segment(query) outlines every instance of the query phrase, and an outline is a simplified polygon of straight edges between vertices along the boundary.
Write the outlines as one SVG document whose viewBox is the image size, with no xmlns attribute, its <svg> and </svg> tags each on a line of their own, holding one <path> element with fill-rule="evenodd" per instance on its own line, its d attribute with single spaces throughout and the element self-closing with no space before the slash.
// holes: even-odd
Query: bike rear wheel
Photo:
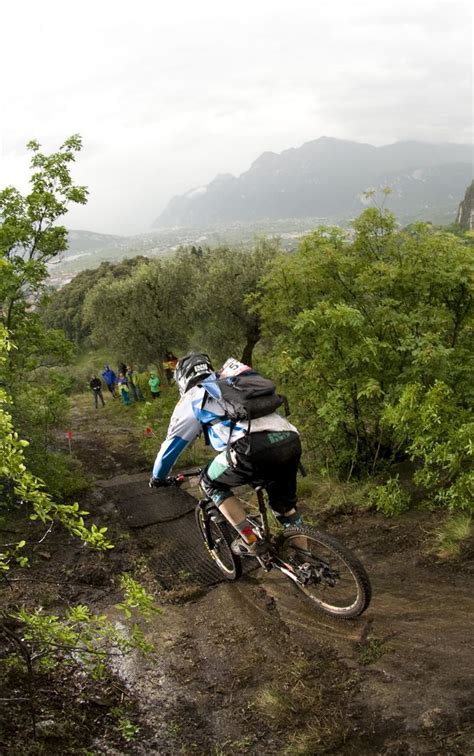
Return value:
<svg viewBox="0 0 474 756">
<path fill-rule="evenodd" d="M 307 526 L 288 527 L 280 537 L 277 552 L 280 559 L 289 566 L 297 579 L 292 581 L 311 603 L 315 608 L 332 616 L 347 619 L 359 616 L 368 608 L 371 598 L 371 587 L 369 578 L 361 562 L 345 547 L 336 539 L 325 533 Z"/>
<path fill-rule="evenodd" d="M 232 541 L 232 536 L 229 527 L 226 522 L 221 520 L 221 516 L 218 510 L 206 512 L 202 506 L 198 505 L 195 511 L 196 521 L 206 547 L 211 557 L 223 575 L 228 580 L 235 580 L 241 576 L 242 572 L 242 564 L 240 558 L 232 552 L 230 545 Z"/>
</svg>

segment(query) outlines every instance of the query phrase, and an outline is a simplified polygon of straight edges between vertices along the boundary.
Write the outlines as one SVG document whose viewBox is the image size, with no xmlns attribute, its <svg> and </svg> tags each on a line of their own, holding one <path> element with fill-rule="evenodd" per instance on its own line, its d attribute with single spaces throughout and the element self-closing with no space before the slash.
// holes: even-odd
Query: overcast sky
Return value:
<svg viewBox="0 0 474 756">
<path fill-rule="evenodd" d="M 401 139 L 472 142 L 472 32 L 470 4 L 467 0 L 341 0 L 332 3 L 315 0 L 176 0 L 167 3 L 156 0 L 83 0 L 79 3 L 51 0 L 16 0 L 1 5 L 0 89 L 2 96 L 0 135 L 0 188 L 10 184 L 25 189 L 30 159 L 24 146 L 31 137 L 40 141 L 45 150 L 55 150 L 67 136 L 80 132 L 85 143 L 74 170 L 74 178 L 90 187 L 89 204 L 68 213 L 67 226 L 109 233 L 132 233 L 148 230 L 171 196 L 210 182 L 218 172 L 243 173 L 264 150 L 280 151 L 325 135 L 382 145 Z"/>
</svg>

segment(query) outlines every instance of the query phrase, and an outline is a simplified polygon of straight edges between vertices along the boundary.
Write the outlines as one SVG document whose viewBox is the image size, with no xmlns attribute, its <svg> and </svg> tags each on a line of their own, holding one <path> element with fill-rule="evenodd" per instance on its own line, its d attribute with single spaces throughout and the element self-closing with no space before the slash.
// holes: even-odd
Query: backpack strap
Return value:
<svg viewBox="0 0 474 756">
<path fill-rule="evenodd" d="M 216 417 L 215 419 L 210 421 L 206 423 L 201 423 L 205 444 L 206 446 L 210 446 L 209 429 L 211 426 L 217 424 L 222 421 L 222 418 Z M 203 410 L 210 396 L 209 392 L 205 388 L 205 386 L 202 386 L 205 390 L 203 398 L 200 409 Z M 235 423 L 233 423 L 230 432 L 229 438 L 228 449 L 230 446 L 230 438 L 232 434 Z"/>
<path fill-rule="evenodd" d="M 217 424 L 223 420 L 220 418 L 216 418 L 208 423 L 202 423 L 203 434 L 205 443 L 206 446 L 210 446 L 209 429 L 212 425 Z M 229 429 L 229 434 L 226 449 L 226 457 L 230 466 L 232 466 L 231 451 L 231 438 L 235 427 L 238 421 L 232 420 Z M 248 438 L 247 454 L 250 454 L 250 440 L 251 418 L 247 418 L 248 427 L 244 435 Z M 210 395 L 206 389 L 205 390 L 200 410 L 204 409 Z M 286 396 L 285 398 L 286 407 L 287 405 Z"/>
<path fill-rule="evenodd" d="M 202 427 L 205 444 L 206 446 L 210 446 L 209 431 L 209 427 L 210 423 L 202 423 Z M 209 395 L 206 389 L 203 398 L 200 409 L 203 410 L 208 399 Z"/>
</svg>

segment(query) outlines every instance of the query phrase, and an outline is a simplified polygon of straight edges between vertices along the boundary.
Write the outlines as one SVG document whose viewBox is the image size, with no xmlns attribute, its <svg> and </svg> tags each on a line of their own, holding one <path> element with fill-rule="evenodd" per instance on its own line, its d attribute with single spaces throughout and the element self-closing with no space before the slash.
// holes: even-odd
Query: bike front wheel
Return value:
<svg viewBox="0 0 474 756">
<path fill-rule="evenodd" d="M 238 556 L 233 554 L 230 545 L 232 538 L 228 524 L 220 520 L 219 513 L 206 512 L 202 506 L 198 505 L 195 511 L 196 520 L 198 527 L 210 556 L 223 575 L 228 580 L 235 580 L 241 576 L 242 572 L 242 563 Z"/>
<path fill-rule="evenodd" d="M 292 581 L 311 603 L 317 609 L 335 617 L 346 619 L 357 617 L 368 608 L 371 598 L 371 587 L 369 578 L 361 562 L 335 538 L 321 531 L 305 526 L 288 527 L 280 537 L 277 552 L 284 566 L 288 567 Z"/>
</svg>

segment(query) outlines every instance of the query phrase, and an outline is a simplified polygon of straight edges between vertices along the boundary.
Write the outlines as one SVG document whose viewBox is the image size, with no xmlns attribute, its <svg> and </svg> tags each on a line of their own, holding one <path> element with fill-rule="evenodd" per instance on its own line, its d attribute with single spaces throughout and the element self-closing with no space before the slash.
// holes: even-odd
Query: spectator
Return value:
<svg viewBox="0 0 474 756">
<path fill-rule="evenodd" d="M 135 401 L 143 401 L 144 397 L 142 392 L 134 370 L 132 365 L 127 366 L 126 377 L 128 381 L 129 386 L 133 394 Z"/>
<path fill-rule="evenodd" d="M 95 374 L 91 374 L 91 379 L 89 385 L 91 390 L 93 394 L 96 411 L 98 408 L 98 400 L 100 399 L 102 406 L 105 406 L 105 402 L 103 398 L 102 391 L 102 382 Z"/>
<path fill-rule="evenodd" d="M 168 351 L 165 356 L 165 360 L 163 362 L 163 367 L 168 382 L 169 384 L 173 380 L 174 372 L 176 365 L 178 361 L 176 356 L 171 352 Z"/>
<path fill-rule="evenodd" d="M 127 379 L 124 373 L 120 371 L 119 376 L 117 383 L 120 395 L 123 402 L 125 406 L 129 406 L 130 402 L 129 389 Z"/>
<path fill-rule="evenodd" d="M 160 395 L 160 379 L 158 375 L 154 372 L 150 372 L 150 377 L 148 382 L 150 390 L 153 399 L 157 399 Z"/>
<path fill-rule="evenodd" d="M 133 376 L 134 380 L 140 400 L 144 401 L 148 396 L 148 390 L 149 390 L 147 373 L 143 372 L 138 372 L 134 371 L 134 375 Z"/>
<path fill-rule="evenodd" d="M 118 374 L 123 373 L 124 376 L 126 376 L 127 367 L 126 367 L 125 363 L 122 362 L 118 364 Z"/>
<path fill-rule="evenodd" d="M 102 376 L 107 387 L 115 400 L 116 396 L 116 392 L 115 388 L 116 384 L 116 375 L 112 369 L 108 365 L 104 365 L 104 370 Z"/>
</svg>

